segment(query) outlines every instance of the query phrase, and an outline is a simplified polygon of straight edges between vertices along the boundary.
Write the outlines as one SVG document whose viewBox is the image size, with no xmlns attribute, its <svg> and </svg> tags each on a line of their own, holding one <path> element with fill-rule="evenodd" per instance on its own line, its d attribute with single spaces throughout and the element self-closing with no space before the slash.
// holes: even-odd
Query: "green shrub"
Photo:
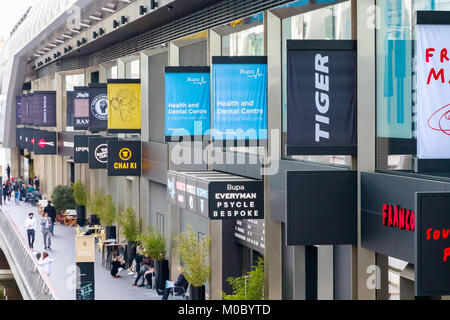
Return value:
<svg viewBox="0 0 450 320">
<path fill-rule="evenodd" d="M 264 288 L 266 279 L 264 271 L 264 262 L 262 258 L 258 258 L 257 265 L 252 267 L 252 271 L 240 277 L 234 278 L 231 277 L 226 280 L 231 285 L 233 294 L 228 295 L 222 292 L 223 300 L 265 300 L 266 297 Z"/>
<path fill-rule="evenodd" d="M 130 242 L 138 242 L 138 237 L 142 228 L 142 219 L 137 219 L 135 211 L 131 208 L 127 208 L 126 210 L 120 213 L 118 220 L 119 226 L 121 227 L 121 231 L 126 240 Z"/>
<path fill-rule="evenodd" d="M 72 188 L 68 186 L 62 186 L 60 185 L 54 188 L 51 198 L 53 204 L 58 215 L 59 214 L 63 213 L 68 209 L 75 209 L 76 204 L 75 203 L 73 192 Z"/>
<path fill-rule="evenodd" d="M 73 185 L 72 187 L 75 201 L 78 206 L 86 206 L 87 202 L 87 194 L 86 189 L 82 182 L 79 180 L 77 180 Z"/>
<path fill-rule="evenodd" d="M 99 209 L 99 211 L 97 214 L 99 217 L 101 222 L 103 222 L 105 226 L 112 226 L 117 219 L 117 212 L 116 207 L 112 199 L 112 195 L 107 195 L 103 198 L 102 205 Z"/>
<path fill-rule="evenodd" d="M 137 239 L 143 249 L 144 255 L 149 257 L 155 260 L 160 261 L 165 260 L 167 251 L 166 244 L 166 240 L 164 236 L 159 232 L 155 230 L 151 227 L 148 227 L 147 232 L 140 234 Z"/>
<path fill-rule="evenodd" d="M 195 287 L 201 287 L 210 279 L 211 269 L 208 263 L 209 252 L 211 243 L 211 237 L 205 237 L 199 241 L 197 234 L 193 232 L 192 228 L 188 225 L 185 232 L 181 233 L 176 239 L 177 245 L 177 250 L 180 255 L 184 265 L 184 274 L 188 282 Z"/>
<path fill-rule="evenodd" d="M 100 212 L 102 209 L 104 203 L 105 197 L 103 190 L 95 190 L 89 197 L 87 201 L 87 205 L 88 209 L 91 213 L 97 215 L 100 219 Z"/>
</svg>

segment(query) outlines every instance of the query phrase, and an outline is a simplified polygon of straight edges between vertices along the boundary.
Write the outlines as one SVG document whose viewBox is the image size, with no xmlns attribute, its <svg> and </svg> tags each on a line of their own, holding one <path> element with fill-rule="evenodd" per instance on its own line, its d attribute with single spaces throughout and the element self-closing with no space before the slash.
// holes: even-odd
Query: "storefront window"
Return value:
<svg viewBox="0 0 450 320">
<path fill-rule="evenodd" d="M 286 40 L 293 39 L 298 39 L 351 40 L 351 5 L 349 0 L 338 4 L 330 5 L 304 13 L 296 14 L 296 10 L 305 10 L 305 1 L 298 1 L 290 6 L 291 16 L 284 6 L 274 10 L 274 12 L 282 16 L 282 69 L 283 73 L 282 90 L 283 121 L 282 125 L 283 131 L 283 153 L 285 156 L 285 150 L 287 126 L 287 53 Z M 325 163 L 351 166 L 351 156 L 295 156 L 294 159 Z"/>
<path fill-rule="evenodd" d="M 85 85 L 85 81 L 84 74 L 77 74 L 73 75 L 68 75 L 64 78 L 66 78 L 66 89 L 67 91 L 71 91 L 75 90 L 72 88 L 79 86 L 83 86 Z"/>
<path fill-rule="evenodd" d="M 450 0 L 394 0 L 392 1 L 377 1 L 376 57 L 377 85 L 376 103 L 377 113 L 377 154 L 376 163 L 377 169 L 388 170 L 412 170 L 417 141 L 415 118 L 416 112 L 416 103 L 414 59 L 414 42 L 415 38 L 413 21 L 415 12 L 419 10 L 450 10 Z"/>
</svg>

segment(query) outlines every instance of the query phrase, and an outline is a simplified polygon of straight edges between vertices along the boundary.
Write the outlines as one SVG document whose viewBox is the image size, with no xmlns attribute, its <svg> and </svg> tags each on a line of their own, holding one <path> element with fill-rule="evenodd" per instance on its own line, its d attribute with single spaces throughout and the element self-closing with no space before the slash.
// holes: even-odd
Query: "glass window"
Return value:
<svg viewBox="0 0 450 320">
<path fill-rule="evenodd" d="M 293 39 L 320 39 L 331 40 L 335 39 L 342 40 L 351 40 L 351 5 L 349 0 L 339 4 L 329 5 L 325 7 L 304 13 L 285 17 L 282 20 L 282 92 L 282 107 L 283 121 L 282 125 L 283 131 L 283 154 L 286 158 L 285 151 L 287 124 L 287 53 L 286 40 Z M 352 161 L 350 156 L 295 156 L 290 158 L 330 164 L 336 164 L 350 166 Z M 298 1 L 289 8 L 296 13 L 295 9 L 305 6 L 304 1 Z M 284 6 L 279 9 L 281 14 L 285 16 L 286 9 Z"/>
<path fill-rule="evenodd" d="M 138 58 L 137 60 L 130 61 L 127 67 L 127 77 L 131 78 L 132 79 L 140 79 L 140 62 Z M 129 71 L 129 75 L 128 73 Z"/>
<path fill-rule="evenodd" d="M 83 86 L 85 85 L 85 81 L 84 74 L 76 74 L 74 75 L 66 75 L 65 80 L 66 78 L 66 91 L 72 91 L 75 89 L 73 88 L 79 86 Z"/>
<path fill-rule="evenodd" d="M 115 64 L 114 66 L 108 67 L 107 70 L 107 79 L 117 79 L 118 77 L 118 68 Z"/>
<path fill-rule="evenodd" d="M 415 37 L 413 22 L 414 12 L 418 10 L 450 10 L 450 0 L 393 0 L 391 1 L 377 1 L 376 59 L 377 85 L 376 99 L 377 117 L 376 168 L 384 170 L 412 170 L 416 143 L 416 127 L 415 123 L 416 105 L 415 95 L 414 44 Z"/>
</svg>

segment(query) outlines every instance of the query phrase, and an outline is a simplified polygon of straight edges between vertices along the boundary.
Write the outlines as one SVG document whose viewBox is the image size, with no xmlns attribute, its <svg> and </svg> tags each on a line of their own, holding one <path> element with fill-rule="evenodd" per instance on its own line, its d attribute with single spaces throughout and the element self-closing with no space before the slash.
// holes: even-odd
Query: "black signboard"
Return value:
<svg viewBox="0 0 450 320">
<path fill-rule="evenodd" d="M 77 163 L 89 163 L 89 138 L 92 137 L 99 137 L 97 136 L 82 135 L 78 135 L 74 137 L 74 162 Z"/>
<path fill-rule="evenodd" d="M 108 141 L 117 141 L 119 138 L 97 137 L 90 137 L 88 147 L 89 145 L 89 169 L 108 169 Z"/>
<path fill-rule="evenodd" d="M 90 103 L 89 122 L 89 131 L 106 131 L 108 123 L 108 103 L 107 88 L 107 84 L 89 84 L 89 99 Z"/>
<path fill-rule="evenodd" d="M 209 216 L 211 220 L 238 219 L 264 219 L 264 187 L 262 181 L 213 181 L 209 183 Z"/>
<path fill-rule="evenodd" d="M 264 220 L 237 220 L 235 227 L 234 236 L 236 241 L 244 246 L 252 249 L 263 254 L 265 249 L 265 225 Z"/>
<path fill-rule="evenodd" d="M 25 149 L 25 129 L 23 128 L 17 128 L 17 132 L 16 130 L 17 136 L 17 146 L 21 149 Z"/>
<path fill-rule="evenodd" d="M 56 132 L 47 131 L 43 130 L 34 130 L 34 151 L 36 155 L 57 155 L 57 145 L 58 141 Z"/>
<path fill-rule="evenodd" d="M 286 230 L 287 245 L 324 245 L 353 244 L 357 243 L 357 172 L 342 170 L 340 171 L 302 171 L 294 172 L 287 171 L 286 202 L 287 215 Z"/>
<path fill-rule="evenodd" d="M 32 97 L 29 101 L 28 120 L 32 122 L 33 125 L 40 127 L 56 127 L 56 91 L 35 91 Z M 31 106 L 30 101 L 32 101 Z"/>
<path fill-rule="evenodd" d="M 142 141 L 128 141 L 124 140 L 118 141 L 109 140 L 108 143 L 108 155 L 107 159 L 108 163 L 108 176 L 141 176 L 142 164 Z"/>
<path fill-rule="evenodd" d="M 67 97 L 66 116 L 66 126 L 69 127 L 74 127 L 75 120 L 74 119 L 74 106 L 75 92 L 73 91 L 67 91 L 66 93 Z"/>
<path fill-rule="evenodd" d="M 25 128 L 24 131 L 24 136 L 25 140 L 24 142 L 25 150 L 26 148 L 29 152 L 33 152 L 34 150 L 34 145 L 35 141 L 34 136 L 36 130 L 32 128 Z"/>
<path fill-rule="evenodd" d="M 95 300 L 95 289 L 94 268 L 95 264 L 92 262 L 78 262 L 76 263 L 78 270 L 79 277 L 77 277 L 76 300 Z"/>
<path fill-rule="evenodd" d="M 16 124 L 19 125 L 22 123 L 21 120 L 22 116 L 21 101 L 21 96 L 17 96 L 16 99 Z"/>
<path fill-rule="evenodd" d="M 74 90 L 75 94 L 74 99 L 74 130 L 89 130 L 89 108 L 90 110 L 89 103 L 90 103 L 89 98 L 89 92 L 88 87 L 75 87 Z"/>
<path fill-rule="evenodd" d="M 356 41 L 348 40 L 287 40 L 288 55 L 287 82 L 287 142 L 286 151 L 288 155 L 356 155 L 356 115 L 357 93 L 357 64 Z"/>
<path fill-rule="evenodd" d="M 450 295 L 450 216 L 449 212 L 450 204 L 450 192 L 437 192 L 435 193 L 416 193 L 416 253 L 415 276 L 415 296 L 433 296 Z"/>
<path fill-rule="evenodd" d="M 196 213 L 208 219 L 208 208 L 209 188 L 208 183 L 194 178 L 183 177 L 172 172 L 167 172 L 167 185 L 168 199 L 172 204 L 188 210 L 194 213 Z"/>
</svg>

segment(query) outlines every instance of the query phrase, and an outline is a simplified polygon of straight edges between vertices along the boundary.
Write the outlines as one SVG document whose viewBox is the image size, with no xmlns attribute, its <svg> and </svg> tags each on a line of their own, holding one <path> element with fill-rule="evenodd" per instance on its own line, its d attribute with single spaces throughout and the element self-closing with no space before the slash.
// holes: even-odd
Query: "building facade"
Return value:
<svg viewBox="0 0 450 320">
<path fill-rule="evenodd" d="M 174 238 L 189 225 L 201 237 L 212 236 L 210 263 L 213 273 L 206 289 L 210 299 L 221 299 L 221 291 L 230 291 L 225 279 L 248 272 L 259 256 L 265 258 L 268 299 L 319 300 L 372 299 L 414 299 L 417 295 L 435 298 L 448 295 L 450 287 L 427 295 L 418 289 L 416 232 L 419 226 L 416 219 L 415 231 L 383 225 L 384 219 L 399 208 L 417 212 L 416 192 L 444 192 L 449 190 L 448 162 L 440 160 L 417 160 L 416 50 L 416 11 L 449 11 L 450 1 L 397 0 L 393 1 L 359 0 L 336 1 L 310 0 L 246 1 L 220 0 L 184 1 L 174 0 L 118 2 L 117 1 L 63 1 L 37 30 L 30 31 L 27 20 L 39 18 L 34 7 L 6 44 L 1 61 L 3 146 L 10 150 L 12 177 L 40 177 L 42 194 L 49 198 L 55 187 L 81 180 L 91 193 L 100 188 L 111 194 L 119 210 L 132 207 L 147 226 L 154 226 L 167 238 L 171 274 L 175 276 L 180 260 L 174 249 Z M 199 142 L 165 142 L 165 67 L 212 67 L 217 57 L 267 57 L 267 144 L 260 146 L 228 146 L 214 147 L 210 140 Z M 330 153 L 291 148 L 290 133 L 297 125 L 295 119 L 289 118 L 292 93 L 291 89 L 290 56 L 292 40 L 317 40 L 318 49 L 323 49 L 324 42 L 346 43 L 346 50 L 354 54 L 355 68 L 354 98 L 355 110 L 344 127 L 355 127 L 351 147 L 330 149 Z M 93 83 L 105 83 L 111 79 L 139 79 L 141 86 L 141 133 L 116 133 L 116 138 L 142 141 L 142 176 L 112 177 L 103 169 L 90 169 L 88 164 L 74 161 L 75 136 L 86 135 L 106 136 L 106 132 L 92 132 L 74 129 L 70 92 Z M 232 182 L 241 178 L 260 183 L 265 218 L 256 220 L 215 220 L 169 198 L 168 190 L 170 182 L 195 180 L 198 191 L 200 183 L 220 181 Z M 45 127 L 17 121 L 17 96 L 49 91 L 55 92 L 55 125 Z M 58 133 L 56 154 L 41 155 L 24 146 L 17 135 L 28 135 L 16 128 L 34 127 Z M 426 268 L 420 268 L 426 278 Z"/>
</svg>

